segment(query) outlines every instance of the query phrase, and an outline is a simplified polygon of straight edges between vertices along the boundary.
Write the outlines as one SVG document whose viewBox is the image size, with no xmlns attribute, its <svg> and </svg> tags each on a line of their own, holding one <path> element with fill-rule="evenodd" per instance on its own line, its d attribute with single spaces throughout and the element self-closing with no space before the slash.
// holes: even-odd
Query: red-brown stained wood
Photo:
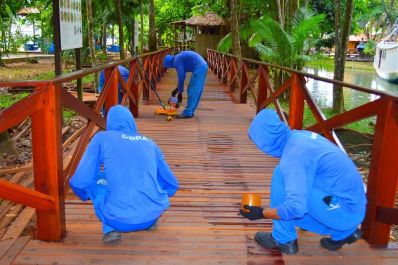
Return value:
<svg viewBox="0 0 398 265">
<path fill-rule="evenodd" d="M 105 73 L 105 78 L 111 82 L 109 91 L 105 101 L 105 108 L 108 112 L 112 106 L 118 104 L 118 98 L 119 70 L 117 66 L 112 69 L 112 73 L 111 70 L 106 70 Z"/>
<path fill-rule="evenodd" d="M 291 129 L 302 129 L 303 125 L 304 107 L 304 95 L 303 95 L 301 86 L 305 85 L 306 84 L 302 82 L 301 77 L 296 74 L 292 74 L 291 89 L 289 115 L 289 120 L 288 122 Z"/>
<path fill-rule="evenodd" d="M 47 104 L 47 99 L 45 96 L 45 90 L 40 90 L 32 93 L 32 94 L 6 109 L 0 112 L 0 132 L 4 131 L 9 128 L 12 127 L 25 120 L 27 116 L 29 116 L 36 112 L 42 108 Z"/>
<path fill-rule="evenodd" d="M 378 207 L 385 207 L 394 208 L 395 204 L 395 198 L 397 190 L 398 174 L 398 165 L 397 161 L 398 153 L 398 122 L 397 118 L 398 108 L 398 103 L 386 100 L 381 103 L 381 108 L 378 112 L 373 146 L 372 151 L 371 167 L 368 180 L 368 187 L 367 194 L 368 198 L 367 213 L 366 219 L 363 227 L 366 236 L 369 242 L 375 244 L 388 244 L 390 229 L 390 224 L 383 223 L 376 219 Z"/>
<path fill-rule="evenodd" d="M 51 196 L 53 200 L 53 205 L 50 211 L 37 210 L 37 235 L 39 239 L 47 241 L 59 241 L 63 236 L 65 232 L 64 192 L 63 173 L 61 128 L 62 130 L 61 119 L 61 105 L 60 92 L 61 86 L 50 84 L 47 90 L 47 104 L 42 110 L 35 113 L 32 117 L 32 146 L 35 190 Z"/>
</svg>

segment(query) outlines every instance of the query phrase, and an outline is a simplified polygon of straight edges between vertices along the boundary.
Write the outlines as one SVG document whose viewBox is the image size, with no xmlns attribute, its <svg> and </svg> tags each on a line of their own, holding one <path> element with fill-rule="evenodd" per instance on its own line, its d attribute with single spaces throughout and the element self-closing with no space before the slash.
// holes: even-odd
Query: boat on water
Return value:
<svg viewBox="0 0 398 265">
<path fill-rule="evenodd" d="M 376 48 L 376 52 L 373 64 L 378 76 L 381 78 L 394 83 L 398 83 L 398 39 L 397 41 L 398 33 L 398 19 L 394 24 L 392 28 L 387 35 L 387 36 L 377 43 Z"/>
</svg>

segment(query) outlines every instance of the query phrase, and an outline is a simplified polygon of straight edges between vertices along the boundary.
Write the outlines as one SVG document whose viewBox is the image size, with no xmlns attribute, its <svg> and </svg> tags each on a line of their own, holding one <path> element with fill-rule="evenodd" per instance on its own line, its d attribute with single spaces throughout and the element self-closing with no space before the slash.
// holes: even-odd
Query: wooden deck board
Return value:
<svg viewBox="0 0 398 265">
<path fill-rule="evenodd" d="M 102 245 L 101 225 L 94 214 L 91 204 L 79 201 L 69 192 L 66 209 L 67 235 L 62 243 L 46 243 L 31 239 L 18 255 L 13 264 L 25 265 L 36 264 L 113 264 L 237 264 L 376 264 L 381 265 L 398 264 L 398 246 L 392 244 L 389 249 L 371 249 L 363 239 L 355 244 L 344 247 L 341 251 L 333 252 L 322 249 L 319 244 L 320 236 L 304 231 L 298 231 L 300 252 L 293 256 L 283 256 L 277 251 L 266 250 L 254 242 L 253 238 L 256 231 L 271 231 L 273 223 L 269 220 L 250 221 L 237 215 L 242 192 L 253 191 L 261 193 L 263 204 L 269 206 L 269 192 L 271 175 L 277 160 L 264 155 L 251 143 L 247 136 L 247 129 L 255 113 L 254 108 L 246 104 L 236 104 L 230 101 L 230 95 L 210 71 L 209 73 L 203 98 L 193 119 L 166 121 L 164 116 L 155 116 L 154 111 L 158 106 L 154 97 L 150 99 L 151 105 L 140 106 L 140 118 L 136 120 L 140 132 L 155 140 L 163 151 L 167 160 L 180 182 L 180 189 L 171 201 L 171 207 L 160 219 L 155 230 L 123 234 L 123 242 L 116 247 Z M 160 95 L 165 103 L 176 82 L 175 72 L 169 72 L 158 86 Z"/>
</svg>

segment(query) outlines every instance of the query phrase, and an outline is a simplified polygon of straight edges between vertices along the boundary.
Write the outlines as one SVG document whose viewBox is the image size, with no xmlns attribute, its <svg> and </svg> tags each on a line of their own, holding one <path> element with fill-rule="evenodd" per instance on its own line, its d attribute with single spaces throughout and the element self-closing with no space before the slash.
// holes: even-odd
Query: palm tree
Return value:
<svg viewBox="0 0 398 265">
<path fill-rule="evenodd" d="M 253 33 L 249 40 L 249 46 L 254 47 L 258 52 L 262 60 L 279 65 L 295 69 L 300 70 L 304 67 L 305 63 L 311 60 L 310 50 L 314 45 L 320 32 L 319 24 L 324 20 L 325 16 L 323 15 L 314 15 L 312 11 L 301 7 L 294 15 L 292 22 L 291 32 L 285 31 L 279 23 L 270 17 L 264 17 L 251 22 L 251 30 Z"/>
</svg>

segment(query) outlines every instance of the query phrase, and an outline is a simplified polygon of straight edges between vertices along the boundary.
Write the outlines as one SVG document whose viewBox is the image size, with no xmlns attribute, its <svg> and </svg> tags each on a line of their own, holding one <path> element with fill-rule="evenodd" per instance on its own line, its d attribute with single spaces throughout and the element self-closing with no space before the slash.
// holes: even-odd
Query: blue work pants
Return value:
<svg viewBox="0 0 398 265">
<path fill-rule="evenodd" d="M 201 96 L 204 88 L 208 68 L 207 64 L 204 64 L 197 66 L 196 70 L 192 73 L 187 89 L 188 98 L 186 107 L 182 114 L 185 116 L 189 116 L 189 117 L 193 116 L 196 109 L 200 101 Z"/>
<path fill-rule="evenodd" d="M 106 198 L 107 188 L 106 182 L 104 179 L 100 179 L 99 181 L 91 186 L 88 192 L 93 204 L 94 209 L 97 216 L 102 223 L 103 227 L 102 226 L 103 234 L 106 234 L 112 231 L 126 232 L 130 232 L 149 229 L 151 226 L 155 224 L 158 219 L 157 217 L 155 220 L 139 224 L 129 224 L 121 223 L 116 220 L 106 220 L 102 211 L 104 203 Z"/>
<path fill-rule="evenodd" d="M 297 235 L 295 226 L 321 235 L 329 235 L 334 240 L 340 240 L 344 239 L 352 234 L 363 220 L 365 215 L 365 208 L 354 211 L 348 209 L 339 202 L 337 198 L 333 199 L 335 205 L 331 206 L 327 205 L 323 200 L 324 197 L 331 195 L 314 188 L 311 192 L 308 202 L 308 213 L 301 218 L 290 220 L 273 220 L 273 226 L 272 235 L 276 241 L 282 244 L 297 239 Z M 271 208 L 274 208 L 285 201 L 285 187 L 283 177 L 278 166 L 277 166 L 272 177 L 271 190 Z"/>
</svg>

